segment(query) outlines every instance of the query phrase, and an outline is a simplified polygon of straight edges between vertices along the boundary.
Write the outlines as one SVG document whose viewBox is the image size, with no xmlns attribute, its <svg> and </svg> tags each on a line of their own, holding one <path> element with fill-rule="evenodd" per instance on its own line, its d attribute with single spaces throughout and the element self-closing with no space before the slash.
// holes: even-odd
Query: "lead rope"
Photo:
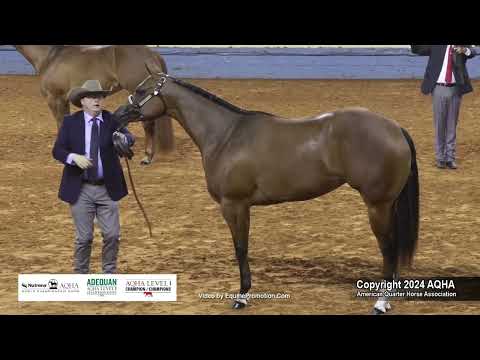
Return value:
<svg viewBox="0 0 480 360">
<path fill-rule="evenodd" d="M 128 159 L 129 158 L 125 157 L 126 164 L 127 166 L 130 183 L 136 200 L 143 214 L 149 230 L 150 239 L 151 238 L 153 237 L 152 232 L 151 225 L 146 213 L 137 195 L 132 177 Z"/>
</svg>

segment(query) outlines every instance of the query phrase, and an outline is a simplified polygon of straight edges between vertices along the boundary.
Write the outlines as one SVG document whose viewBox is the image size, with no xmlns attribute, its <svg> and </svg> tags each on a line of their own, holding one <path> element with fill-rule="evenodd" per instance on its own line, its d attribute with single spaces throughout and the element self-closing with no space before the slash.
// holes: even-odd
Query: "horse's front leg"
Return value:
<svg viewBox="0 0 480 360">
<path fill-rule="evenodd" d="M 240 296 L 234 301 L 233 308 L 238 309 L 244 308 L 247 304 L 248 293 L 251 287 L 251 274 L 248 261 L 248 247 L 250 220 L 250 206 L 240 201 L 235 201 L 227 199 L 223 199 L 221 203 L 222 213 L 231 231 L 235 249 L 236 257 L 239 265 L 241 282 L 240 283 Z"/>
</svg>

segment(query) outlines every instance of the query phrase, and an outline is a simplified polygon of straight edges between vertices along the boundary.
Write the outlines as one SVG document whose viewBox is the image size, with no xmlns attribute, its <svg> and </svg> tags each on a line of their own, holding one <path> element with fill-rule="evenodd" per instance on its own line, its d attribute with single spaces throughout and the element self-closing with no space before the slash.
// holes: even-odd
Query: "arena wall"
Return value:
<svg viewBox="0 0 480 360">
<path fill-rule="evenodd" d="M 151 45 L 163 55 L 169 66 L 170 74 L 182 78 L 215 79 L 240 79 L 244 78 L 261 79 L 422 79 L 428 58 L 411 54 L 408 45 L 257 45 L 181 45 L 177 46 L 161 45 Z M 35 74 L 32 67 L 12 46 L 1 46 L 0 51 L 0 74 Z M 469 61 L 469 71 L 472 78 L 476 79 L 480 78 L 480 57 Z"/>
</svg>

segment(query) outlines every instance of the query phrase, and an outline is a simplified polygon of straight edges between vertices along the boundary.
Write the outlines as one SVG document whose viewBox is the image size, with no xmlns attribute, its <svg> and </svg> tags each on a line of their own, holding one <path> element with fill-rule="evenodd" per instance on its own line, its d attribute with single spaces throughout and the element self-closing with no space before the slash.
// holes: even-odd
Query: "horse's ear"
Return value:
<svg viewBox="0 0 480 360">
<path fill-rule="evenodd" d="M 164 69 L 163 68 L 161 63 L 155 58 L 149 58 L 145 59 L 145 65 L 147 69 L 147 72 L 151 75 L 158 75 L 162 74 Z"/>
</svg>

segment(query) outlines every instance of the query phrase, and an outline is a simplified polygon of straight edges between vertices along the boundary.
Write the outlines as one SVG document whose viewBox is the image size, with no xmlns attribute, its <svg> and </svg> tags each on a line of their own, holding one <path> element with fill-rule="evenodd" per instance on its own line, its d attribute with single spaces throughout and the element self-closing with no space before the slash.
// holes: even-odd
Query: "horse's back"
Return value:
<svg viewBox="0 0 480 360">
<path fill-rule="evenodd" d="M 329 120 L 332 133 L 343 139 L 356 142 L 356 140 L 362 141 L 362 145 L 366 145 L 365 141 L 367 140 L 373 145 L 387 148 L 390 147 L 394 148 L 398 147 L 408 149 L 408 145 L 405 140 L 400 125 L 395 121 L 376 113 L 370 111 L 364 108 L 348 108 L 335 111 Z"/>
<path fill-rule="evenodd" d="M 63 46 L 51 61 L 48 66 L 42 74 L 42 93 L 57 96 L 66 96 L 71 88 L 82 85 L 86 80 L 97 79 L 101 82 L 103 87 L 111 89 L 115 92 L 121 89 L 131 91 L 148 75 L 144 63 L 156 64 L 159 71 L 167 72 L 165 61 L 161 56 L 146 46 L 142 45 L 103 45 L 89 46 Z"/>
<path fill-rule="evenodd" d="M 61 50 L 49 64 L 47 69 L 42 73 L 42 87 L 50 94 L 54 94 L 58 96 L 66 96 L 71 88 L 82 85 L 86 80 L 93 79 L 99 80 L 104 88 L 116 88 L 118 84 L 115 68 L 114 52 L 114 48 L 110 46 L 93 47 L 65 46 Z"/>
</svg>

